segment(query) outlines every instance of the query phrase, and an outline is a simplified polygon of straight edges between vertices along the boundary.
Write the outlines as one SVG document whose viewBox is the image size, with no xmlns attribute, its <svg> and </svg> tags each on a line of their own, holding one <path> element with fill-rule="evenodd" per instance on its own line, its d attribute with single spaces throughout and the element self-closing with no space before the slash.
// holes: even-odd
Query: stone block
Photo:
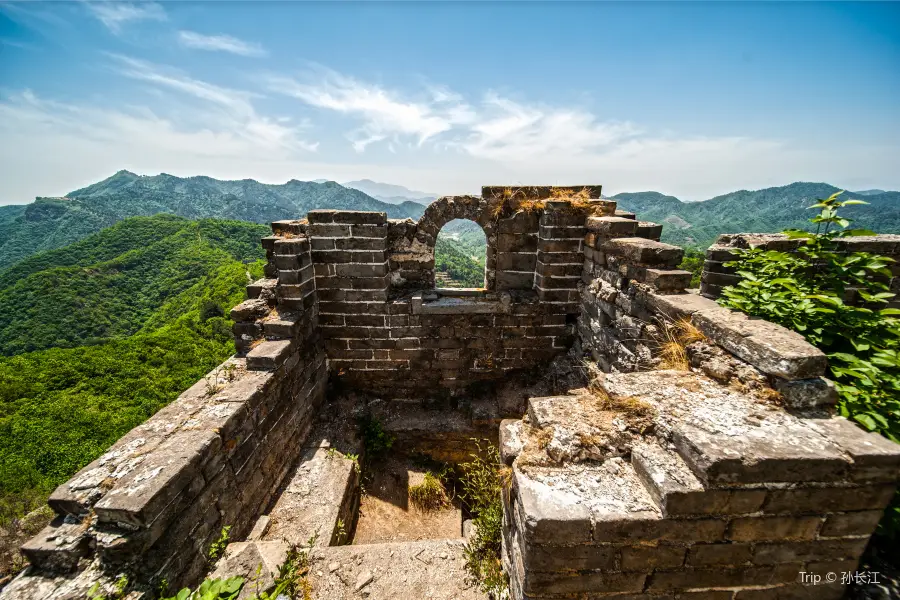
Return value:
<svg viewBox="0 0 900 600">
<path fill-rule="evenodd" d="M 679 568 L 684 564 L 686 548 L 678 546 L 665 545 L 657 546 L 637 546 L 623 547 L 621 551 L 621 571 L 639 571 L 646 572 L 656 569 L 668 569 Z"/>
<path fill-rule="evenodd" d="M 571 544 L 585 543 L 591 540 L 591 513 L 587 506 L 578 502 L 576 497 L 557 490 L 526 475 L 514 465 L 513 475 L 522 517 L 522 535 L 525 543 L 537 545 L 558 543 L 561 539 Z"/>
<path fill-rule="evenodd" d="M 269 312 L 270 308 L 269 304 L 265 300 L 255 299 L 249 299 L 242 302 L 233 308 L 230 313 L 231 319 L 236 322 L 243 321 L 251 321 L 266 316 Z"/>
<path fill-rule="evenodd" d="M 819 534 L 822 537 L 868 536 L 872 534 L 883 516 L 883 512 L 879 510 L 863 511 L 831 514 L 827 516 Z"/>
<path fill-rule="evenodd" d="M 200 468 L 221 445 L 221 439 L 215 431 L 205 430 L 190 430 L 176 433 L 147 455 L 137 468 L 117 480 L 110 491 L 95 505 L 94 510 L 101 523 L 124 523 L 141 528 L 148 528 L 158 520 L 171 521 L 176 515 L 170 514 L 174 500 L 200 477 Z"/>
<path fill-rule="evenodd" d="M 247 368 L 253 370 L 273 370 L 279 367 L 289 356 L 292 350 L 292 340 L 272 340 L 262 342 L 252 349 L 247 355 Z"/>
<path fill-rule="evenodd" d="M 689 287 L 692 276 L 692 272 L 675 269 L 666 269 L 646 268 L 637 266 L 627 265 L 624 275 L 630 279 L 633 279 L 646 284 L 655 290 L 664 291 L 681 291 Z"/>
<path fill-rule="evenodd" d="M 838 396 L 833 382 L 823 377 L 795 380 L 791 381 L 778 378 L 775 379 L 775 389 L 781 393 L 786 406 L 799 409 L 823 406 L 834 406 L 837 402 Z"/>
<path fill-rule="evenodd" d="M 714 309 L 698 311 L 692 315 L 692 322 L 708 337 L 732 353 L 765 373 L 789 380 L 806 379 L 821 376 L 827 367 L 827 358 L 822 352 L 807 342 L 801 335 L 769 322 L 759 319 L 753 319 L 744 314 L 720 307 Z"/>
<path fill-rule="evenodd" d="M 70 571 L 76 567 L 79 560 L 87 556 L 91 549 L 91 537 L 88 531 L 89 519 L 81 520 L 71 516 L 58 516 L 35 536 L 27 541 L 21 546 L 20 550 L 33 566 L 51 571 L 62 572 Z"/>
<path fill-rule="evenodd" d="M 617 217 L 635 220 L 636 218 L 635 213 L 619 209 L 617 209 L 614 214 Z"/>
<path fill-rule="evenodd" d="M 654 443 L 641 443 L 632 448 L 632 463 L 638 476 L 642 480 L 665 516 L 707 515 L 732 515 L 756 512 L 764 502 L 766 495 L 766 490 L 706 490 L 680 457 Z"/>
<path fill-rule="evenodd" d="M 660 239 L 663 226 L 652 222 L 640 221 L 636 230 L 635 236 L 657 241 Z"/>
<path fill-rule="evenodd" d="M 758 544 L 754 545 L 753 562 L 758 565 L 779 564 L 797 562 L 828 561 L 859 558 L 868 544 L 868 538 L 852 538 L 841 540 L 827 540 L 800 542 L 779 541 L 778 543 Z"/>
<path fill-rule="evenodd" d="M 806 513 L 821 514 L 833 512 L 872 510 L 883 510 L 894 496 L 895 484 L 856 487 L 837 487 L 780 489 L 770 490 L 762 510 L 767 513 L 788 513 L 801 514 Z"/>
<path fill-rule="evenodd" d="M 834 417 L 830 419 L 809 419 L 807 424 L 839 447 L 853 459 L 852 478 L 857 481 L 878 481 L 897 482 L 900 478 L 900 445 L 894 443 L 882 436 L 872 432 L 865 431 L 861 427 L 842 417 Z"/>
<path fill-rule="evenodd" d="M 744 543 L 726 543 L 724 544 L 697 544 L 690 547 L 687 558 L 686 563 L 692 567 L 702 567 L 715 565 L 736 566 L 750 563 L 753 545 Z"/>
<path fill-rule="evenodd" d="M 682 248 L 638 237 L 624 237 L 607 240 L 598 248 L 608 254 L 620 256 L 630 263 L 651 266 L 674 266 L 681 262 L 684 252 Z"/>
<path fill-rule="evenodd" d="M 523 566 L 527 572 L 543 572 L 583 570 L 598 570 L 617 571 L 618 548 L 614 546 L 591 546 L 587 545 L 573 546 L 550 546 L 530 545 L 526 544 L 522 549 Z"/>
<path fill-rule="evenodd" d="M 572 572 L 535 572 L 525 571 L 522 587 L 525 594 L 551 594 L 555 595 L 585 593 L 601 590 L 609 593 L 616 592 L 640 592 L 643 588 L 647 575 L 643 573 L 627 573 L 598 571 Z"/>
<path fill-rule="evenodd" d="M 291 235 L 298 235 L 304 233 L 305 223 L 299 220 L 281 220 L 272 222 L 270 225 L 273 232 L 276 236 Z"/>
<path fill-rule="evenodd" d="M 766 566 L 735 568 L 689 568 L 679 571 L 656 571 L 651 577 L 645 590 L 652 592 L 671 590 L 682 590 L 712 588 L 734 588 L 750 586 L 769 585 L 779 583 L 786 583 L 794 581 L 803 567 L 802 563 Z"/>
<path fill-rule="evenodd" d="M 594 233 L 599 237 L 629 237 L 634 236 L 638 228 L 638 222 L 632 219 L 628 219 L 616 216 L 608 216 L 604 217 L 588 217 L 586 221 L 586 227 L 589 231 Z"/>
</svg>

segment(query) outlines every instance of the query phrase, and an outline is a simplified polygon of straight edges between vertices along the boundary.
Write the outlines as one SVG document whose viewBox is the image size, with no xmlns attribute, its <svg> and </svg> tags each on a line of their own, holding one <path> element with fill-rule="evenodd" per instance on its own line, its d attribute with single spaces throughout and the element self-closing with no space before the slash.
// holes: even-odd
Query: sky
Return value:
<svg viewBox="0 0 900 600">
<path fill-rule="evenodd" d="M 739 189 L 756 189 L 799 181 L 823 181 L 852 190 L 900 188 L 900 3 L 712 3 L 410 2 L 72 2 L 0 2 L 0 204 L 29 202 L 36 196 L 58 196 L 126 169 L 141 174 L 206 175 L 223 179 L 253 178 L 268 183 L 320 179 L 344 181 L 366 178 L 436 194 L 477 193 L 481 185 L 603 184 L 605 194 L 653 190 L 696 201 Z"/>
</svg>

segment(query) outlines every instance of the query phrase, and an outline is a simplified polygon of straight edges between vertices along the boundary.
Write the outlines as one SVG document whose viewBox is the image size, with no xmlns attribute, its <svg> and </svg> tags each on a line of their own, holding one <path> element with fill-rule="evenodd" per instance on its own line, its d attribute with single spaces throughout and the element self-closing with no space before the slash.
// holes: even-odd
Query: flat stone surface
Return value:
<svg viewBox="0 0 900 600">
<path fill-rule="evenodd" d="M 513 466 L 521 521 L 519 528 L 527 544 L 559 544 L 563 539 L 567 544 L 586 543 L 592 540 L 592 522 L 597 521 L 627 520 L 633 518 L 660 518 L 659 510 L 629 463 L 615 457 L 600 464 L 583 464 L 555 467 Z"/>
<path fill-rule="evenodd" d="M 273 370 L 286 360 L 291 350 L 292 343 L 291 340 L 273 340 L 262 342 L 251 350 L 247 355 L 247 368 L 257 370 Z"/>
<path fill-rule="evenodd" d="M 313 598 L 317 600 L 354 600 L 364 596 L 375 599 L 487 600 L 487 596 L 481 593 L 470 584 L 464 571 L 463 539 L 448 539 L 400 543 L 371 544 L 359 546 L 340 546 L 313 550 L 311 567 Z"/>
<path fill-rule="evenodd" d="M 639 237 L 629 237 L 612 239 L 605 242 L 598 248 L 610 254 L 615 254 L 623 257 L 628 261 L 638 264 L 649 265 L 674 265 L 680 262 L 684 252 L 680 247 Z"/>
<path fill-rule="evenodd" d="M 800 419 L 775 406 L 761 404 L 753 399 L 696 373 L 673 371 L 655 371 L 629 374 L 613 373 L 604 378 L 602 385 L 607 392 L 617 397 L 638 397 L 657 408 L 656 422 L 658 435 L 673 442 L 681 456 L 701 481 L 712 486 L 732 483 L 830 481 L 842 478 L 850 466 L 849 457 L 834 443 L 810 427 L 806 419 Z"/>
<path fill-rule="evenodd" d="M 89 519 L 79 520 L 71 516 L 61 517 L 55 519 L 36 536 L 27 541 L 21 548 L 21 552 L 26 556 L 31 564 L 51 570 L 66 571 L 76 566 L 79 559 L 88 555 L 90 548 L 90 540 L 87 534 Z"/>
<path fill-rule="evenodd" d="M 122 523 L 145 528 L 154 523 L 167 509 L 172 501 L 199 476 L 202 463 L 223 443 L 217 433 L 209 430 L 186 430 L 172 436 L 145 458 L 138 467 L 116 481 L 111 490 L 95 505 L 94 509 L 100 521 L 108 523 Z M 167 513 L 166 519 L 176 516 Z"/>
<path fill-rule="evenodd" d="M 306 449 L 288 483 L 268 515 L 269 523 L 262 540 L 267 541 L 285 540 L 291 543 L 304 545 L 315 535 L 317 546 L 326 546 L 333 542 L 344 543 L 348 541 L 350 524 L 341 522 L 344 532 L 338 531 L 344 503 L 352 502 L 354 488 L 358 483 L 353 461 L 346 458 L 340 453 L 323 448 Z"/>
</svg>

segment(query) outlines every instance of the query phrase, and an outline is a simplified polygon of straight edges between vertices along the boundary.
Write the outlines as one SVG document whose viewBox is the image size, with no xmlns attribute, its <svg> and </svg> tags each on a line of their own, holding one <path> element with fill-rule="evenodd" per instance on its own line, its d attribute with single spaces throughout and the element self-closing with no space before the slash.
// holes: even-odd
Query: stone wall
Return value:
<svg viewBox="0 0 900 600">
<path fill-rule="evenodd" d="M 248 299 L 231 312 L 239 355 L 229 359 L 140 426 L 132 430 L 53 493 L 48 502 L 59 517 L 21 549 L 33 566 L 3 590 L 3 598 L 85 598 L 95 582 L 110 582 L 122 572 L 129 573 L 132 582 L 150 589 L 163 580 L 173 589 L 199 581 L 208 569 L 207 552 L 225 525 L 231 527 L 232 540 L 247 536 L 259 515 L 269 505 L 296 459 L 325 393 L 327 373 L 324 349 L 318 327 L 316 299 L 312 283 L 308 240 L 285 224 L 272 224 L 279 236 L 263 239 L 272 267 L 278 265 L 278 280 L 262 280 L 248 286 Z"/>
<path fill-rule="evenodd" d="M 585 216 L 610 212 L 612 203 L 588 199 L 575 209 L 567 202 L 547 200 L 552 188 L 518 189 L 515 201 L 541 201 L 543 211 L 518 209 L 503 192 L 487 187 L 483 196 L 443 197 L 431 204 L 418 222 L 387 219 L 385 214 L 344 211 L 311 211 L 308 224 L 299 225 L 310 239 L 315 282 L 319 297 L 321 329 L 332 372 L 353 388 L 379 393 L 434 396 L 455 394 L 483 383 L 501 380 L 513 373 L 548 363 L 555 355 L 568 349 L 574 340 L 574 316 L 579 311 L 577 286 L 580 278 Z M 439 230 L 452 219 L 471 219 L 484 229 L 487 241 L 485 287 L 477 290 L 434 289 L 434 248 Z"/>
<path fill-rule="evenodd" d="M 745 600 L 783 598 L 842 598 L 846 585 L 840 581 L 826 583 L 825 574 L 852 572 L 895 489 L 900 465 L 900 447 L 875 434 L 865 433 L 846 419 L 790 415 L 778 407 L 692 372 L 650 371 L 609 374 L 593 393 L 550 398 L 531 398 L 526 421 L 504 421 L 500 441 L 513 471 L 511 490 L 504 496 L 503 561 L 510 578 L 512 599 L 590 598 L 704 598 Z M 644 405 L 649 422 L 638 428 L 627 408 Z M 614 401 L 598 412 L 604 398 Z M 815 586 L 811 574 L 816 574 L 822 578 Z"/>
<path fill-rule="evenodd" d="M 720 235 L 715 242 L 707 251 L 701 281 L 700 291 L 706 297 L 715 299 L 719 297 L 723 288 L 738 282 L 739 278 L 735 273 L 734 267 L 728 267 L 723 264 L 736 258 L 732 250 L 739 248 L 757 248 L 790 252 L 794 252 L 802 245 L 802 240 L 793 240 L 782 234 L 737 233 Z M 883 234 L 874 236 L 859 236 L 842 238 L 837 241 L 839 250 L 845 252 L 865 252 L 885 256 L 895 261 L 889 268 L 893 276 L 887 281 L 892 292 L 900 295 L 900 235 Z M 851 303 L 859 301 L 856 295 L 851 288 L 843 301 Z M 900 308 L 900 300 L 896 298 L 886 306 L 892 308 Z"/>
</svg>

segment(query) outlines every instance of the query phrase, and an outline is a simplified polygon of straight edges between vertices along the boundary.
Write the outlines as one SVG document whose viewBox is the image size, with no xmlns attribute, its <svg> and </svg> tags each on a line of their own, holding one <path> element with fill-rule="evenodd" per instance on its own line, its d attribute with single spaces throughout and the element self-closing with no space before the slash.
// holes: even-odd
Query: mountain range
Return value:
<svg viewBox="0 0 900 600">
<path fill-rule="evenodd" d="M 813 211 L 808 209 L 816 199 L 828 197 L 841 189 L 825 183 L 796 182 L 789 185 L 752 191 L 742 190 L 696 202 L 684 202 L 675 197 L 655 192 L 620 193 L 612 196 L 620 209 L 636 213 L 639 219 L 656 222 L 663 225 L 662 241 L 687 247 L 707 248 L 720 233 L 757 232 L 778 232 L 788 228 L 807 229 L 810 225 L 808 219 L 813 216 Z M 900 233 L 900 191 L 866 190 L 861 192 L 846 192 L 844 198 L 860 197 L 869 204 L 849 207 L 841 213 L 853 221 L 853 227 L 870 229 L 878 233 Z"/>
<path fill-rule="evenodd" d="M 253 180 L 225 181 L 203 176 L 182 178 L 166 174 L 142 176 L 123 170 L 102 181 L 71 192 L 60 198 L 39 198 L 32 204 L 0 206 L 0 270 L 38 251 L 57 249 L 129 217 L 169 213 L 188 218 L 221 218 L 263 223 L 284 219 L 300 218 L 310 210 L 320 208 L 384 211 L 392 218 L 419 218 L 426 206 L 408 200 L 393 204 L 380 201 L 358 190 L 342 186 L 334 182 L 317 183 L 292 180 L 280 185 L 266 184 Z"/>
<path fill-rule="evenodd" d="M 421 204 L 428 204 L 441 195 L 413 190 L 399 185 L 377 182 L 367 179 L 362 179 L 343 183 L 343 186 L 361 191 L 381 201 L 393 204 L 401 204 L 407 201 L 412 201 Z"/>
</svg>

